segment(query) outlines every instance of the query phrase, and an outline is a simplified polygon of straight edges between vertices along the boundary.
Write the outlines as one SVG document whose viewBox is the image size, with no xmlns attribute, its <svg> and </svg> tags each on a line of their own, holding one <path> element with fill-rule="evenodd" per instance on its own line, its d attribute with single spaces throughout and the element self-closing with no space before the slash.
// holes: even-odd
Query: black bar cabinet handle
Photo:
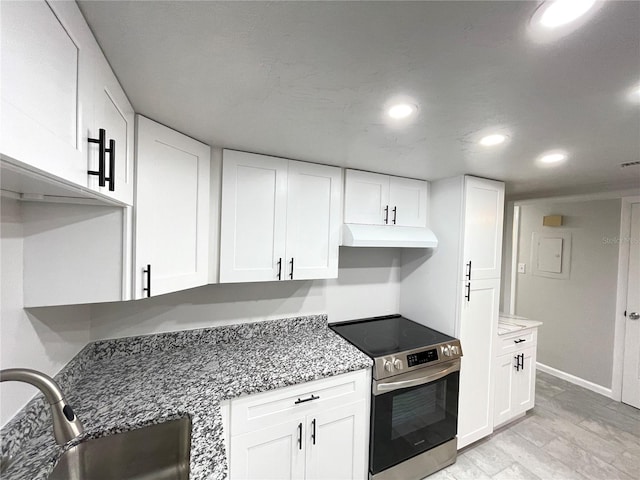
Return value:
<svg viewBox="0 0 640 480">
<path fill-rule="evenodd" d="M 465 276 L 466 276 L 469 281 L 471 280 L 471 266 L 472 264 L 471 259 L 467 264 L 467 272 Z"/>
<path fill-rule="evenodd" d="M 517 339 L 519 340 L 514 340 L 514 343 L 518 344 L 522 342 L 524 342 L 527 340 L 525 339 Z"/>
<path fill-rule="evenodd" d="M 385 212 L 384 224 L 388 224 L 389 210 L 389 206 L 387 205 L 384 210 Z"/>
<path fill-rule="evenodd" d="M 470 300 L 470 287 L 471 285 L 469 281 L 466 286 L 467 292 L 465 296 L 465 297 L 468 303 Z"/>
<path fill-rule="evenodd" d="M 397 214 L 397 208 L 398 207 L 394 206 L 393 211 L 393 219 L 392 221 L 394 225 L 396 224 Z"/>
<path fill-rule="evenodd" d="M 109 153 L 109 173 L 110 171 L 109 177 L 104 178 L 109 184 L 109 191 L 115 191 L 115 179 L 116 175 L 115 170 L 116 166 L 115 165 L 115 154 L 116 156 L 115 140 L 111 139 L 109 141 L 109 148 L 105 151 Z"/>
<path fill-rule="evenodd" d="M 290 279 L 293 279 L 294 269 L 294 258 L 292 257 L 290 262 L 289 262 L 291 266 L 291 271 L 289 275 Z"/>
<path fill-rule="evenodd" d="M 523 370 L 524 370 L 524 353 L 520 354 L 521 359 L 521 363 L 520 365 Z"/>
<path fill-rule="evenodd" d="M 298 398 L 297 401 L 294 402 L 294 404 L 298 404 L 307 402 L 319 399 L 320 397 L 312 394 L 311 397 L 304 399 L 302 399 Z"/>
<path fill-rule="evenodd" d="M 152 265 L 148 264 L 146 269 L 143 269 L 143 274 L 146 274 L 147 280 L 146 285 L 147 283 L 147 287 L 143 287 L 143 292 L 147 292 L 147 297 L 151 297 L 151 266 Z"/>
<path fill-rule="evenodd" d="M 302 450 L 302 423 L 299 423 L 298 428 L 298 441 L 299 449 Z"/>
<path fill-rule="evenodd" d="M 316 443 L 316 419 L 313 419 L 312 424 L 312 434 L 311 436 L 313 445 L 317 444 Z"/>
<path fill-rule="evenodd" d="M 278 269 L 277 277 L 279 281 L 280 279 L 281 281 L 282 267 L 282 258 L 280 257 L 277 263 Z"/>
<path fill-rule="evenodd" d="M 519 371 L 520 364 L 519 359 L 519 355 L 515 356 L 514 358 L 516 361 L 516 365 L 514 365 L 514 368 L 516 368 L 516 371 Z"/>
<path fill-rule="evenodd" d="M 98 170 L 88 170 L 88 175 L 94 175 L 98 176 L 98 182 L 100 187 L 104 187 L 106 185 L 105 164 L 105 141 L 106 133 L 105 129 L 99 129 L 99 134 L 98 138 L 88 138 L 88 143 L 94 143 L 98 144 Z"/>
</svg>

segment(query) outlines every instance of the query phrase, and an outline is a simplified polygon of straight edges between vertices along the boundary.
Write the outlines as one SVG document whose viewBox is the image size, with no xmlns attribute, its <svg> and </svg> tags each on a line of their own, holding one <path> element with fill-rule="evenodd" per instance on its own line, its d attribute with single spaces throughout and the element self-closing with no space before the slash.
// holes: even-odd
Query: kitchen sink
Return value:
<svg viewBox="0 0 640 480">
<path fill-rule="evenodd" d="M 86 441 L 64 453 L 48 480 L 184 480 L 189 479 L 189 465 L 191 434 L 191 420 L 187 417 Z"/>
</svg>

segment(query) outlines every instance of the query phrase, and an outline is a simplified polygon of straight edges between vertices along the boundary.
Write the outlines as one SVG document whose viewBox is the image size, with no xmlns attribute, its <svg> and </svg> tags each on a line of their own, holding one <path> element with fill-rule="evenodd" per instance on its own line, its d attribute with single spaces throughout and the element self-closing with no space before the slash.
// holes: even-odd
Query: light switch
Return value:
<svg viewBox="0 0 640 480">
<path fill-rule="evenodd" d="M 526 264 L 524 263 L 518 263 L 518 273 L 526 273 Z"/>
</svg>

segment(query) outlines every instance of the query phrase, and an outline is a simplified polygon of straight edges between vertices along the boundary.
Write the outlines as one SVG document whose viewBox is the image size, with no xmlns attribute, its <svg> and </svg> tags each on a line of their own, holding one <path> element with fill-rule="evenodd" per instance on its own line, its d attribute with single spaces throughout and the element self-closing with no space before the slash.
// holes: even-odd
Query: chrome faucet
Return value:
<svg viewBox="0 0 640 480">
<path fill-rule="evenodd" d="M 59 445 L 63 445 L 84 432 L 83 426 L 76 416 L 70 405 L 68 405 L 57 383 L 50 377 L 40 372 L 30 369 L 15 368 L 0 370 L 0 382 L 11 381 L 18 381 L 30 384 L 38 388 L 43 393 L 51 408 L 53 423 L 54 437 Z"/>
</svg>

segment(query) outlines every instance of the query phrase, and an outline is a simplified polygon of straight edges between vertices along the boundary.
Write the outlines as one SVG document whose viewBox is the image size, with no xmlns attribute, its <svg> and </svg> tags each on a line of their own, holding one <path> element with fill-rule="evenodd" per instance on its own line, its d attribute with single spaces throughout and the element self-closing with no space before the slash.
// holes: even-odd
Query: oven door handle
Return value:
<svg viewBox="0 0 640 480">
<path fill-rule="evenodd" d="M 448 367 L 434 373 L 424 376 L 407 380 L 388 383 L 380 383 L 374 382 L 373 394 L 375 395 L 396 390 L 425 384 L 442 378 L 452 373 L 460 370 L 460 362 L 456 362 Z"/>
</svg>

